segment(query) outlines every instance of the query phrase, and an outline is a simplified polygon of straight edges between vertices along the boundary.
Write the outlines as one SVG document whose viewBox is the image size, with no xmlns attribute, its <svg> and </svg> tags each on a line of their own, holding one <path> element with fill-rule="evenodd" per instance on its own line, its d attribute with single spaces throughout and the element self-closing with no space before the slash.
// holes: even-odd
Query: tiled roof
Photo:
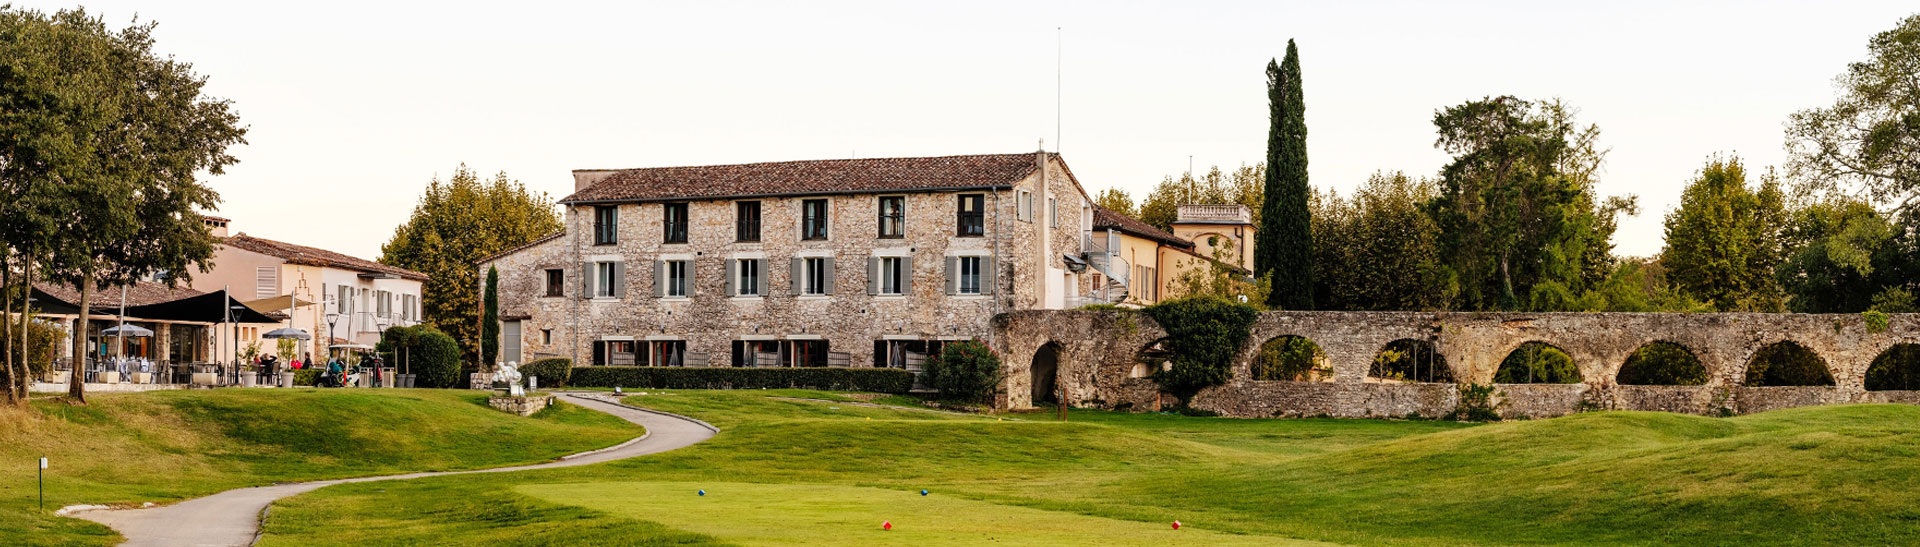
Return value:
<svg viewBox="0 0 1920 547">
<path fill-rule="evenodd" d="M 242 233 L 223 239 L 221 244 L 280 258 L 291 264 L 328 267 L 372 273 L 389 274 L 412 280 L 424 281 L 429 278 L 424 274 L 321 249 L 254 237 Z"/>
<path fill-rule="evenodd" d="M 1153 240 L 1166 245 L 1189 250 L 1194 244 L 1144 222 L 1095 205 L 1093 209 L 1094 214 L 1092 225 L 1094 230 L 1111 229 Z"/>
<path fill-rule="evenodd" d="M 794 195 L 929 190 L 950 190 L 1009 186 L 1036 171 L 1036 153 L 1015 154 L 796 161 L 711 166 L 647 168 L 621 170 L 561 200 L 561 203 L 577 203 L 687 199 L 713 199 L 744 196 Z"/>
<path fill-rule="evenodd" d="M 183 286 L 169 289 L 162 283 L 142 281 L 127 287 L 125 305 L 131 307 L 166 302 L 200 295 L 205 293 Z M 121 305 L 121 290 L 117 287 L 102 290 L 92 290 L 89 294 L 92 313 L 109 313 Z M 79 302 L 79 291 L 69 284 L 37 283 L 35 288 L 53 297 L 77 306 Z"/>
<path fill-rule="evenodd" d="M 514 247 L 477 260 L 473 263 L 477 265 L 493 261 L 500 258 L 538 245 L 561 237 L 566 234 L 565 229 L 539 238 L 526 244 Z"/>
</svg>

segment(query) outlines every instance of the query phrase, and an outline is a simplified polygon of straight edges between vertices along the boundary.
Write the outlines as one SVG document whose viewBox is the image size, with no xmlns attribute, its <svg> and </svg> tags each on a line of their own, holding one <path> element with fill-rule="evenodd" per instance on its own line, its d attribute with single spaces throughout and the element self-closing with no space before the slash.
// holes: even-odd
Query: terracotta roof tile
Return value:
<svg viewBox="0 0 1920 547">
<path fill-rule="evenodd" d="M 205 293 L 183 286 L 170 289 L 160 282 L 137 282 L 126 289 L 126 306 L 131 307 L 164 302 L 201 295 Z M 93 313 L 106 313 L 121 306 L 121 290 L 117 287 L 107 289 L 90 291 L 89 296 Z M 79 305 L 79 292 L 68 284 L 36 283 L 35 287 L 48 295 L 74 305 Z"/>
<path fill-rule="evenodd" d="M 627 169 L 619 171 L 561 200 L 561 203 L 578 203 L 688 199 L 713 199 L 747 196 L 863 193 L 918 190 L 949 190 L 1010 186 L 1036 170 L 1035 153 L 1016 154 L 794 161 L 710 166 Z"/>
<path fill-rule="evenodd" d="M 423 281 L 429 279 L 425 274 L 321 249 L 254 237 L 242 233 L 222 240 L 222 244 L 280 258 L 291 264 L 330 267 L 372 273 L 389 274 L 408 279 Z"/>
<path fill-rule="evenodd" d="M 1122 232 L 1149 239 L 1171 246 L 1183 249 L 1191 249 L 1194 244 L 1146 223 L 1096 205 L 1093 209 L 1094 214 L 1092 226 L 1095 230 L 1111 228 Z"/>
</svg>

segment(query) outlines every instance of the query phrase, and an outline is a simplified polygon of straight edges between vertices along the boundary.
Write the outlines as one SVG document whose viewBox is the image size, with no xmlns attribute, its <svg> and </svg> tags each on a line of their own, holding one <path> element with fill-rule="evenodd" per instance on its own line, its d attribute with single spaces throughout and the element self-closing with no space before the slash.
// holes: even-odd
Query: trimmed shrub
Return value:
<svg viewBox="0 0 1920 547">
<path fill-rule="evenodd" d="M 48 371 L 57 347 L 67 341 L 63 331 L 42 321 L 29 321 L 28 326 L 29 352 L 28 366 L 30 378 L 39 378 Z M 0 328 L 4 328 L 10 336 L 0 337 L 0 350 L 17 361 L 19 349 L 12 343 L 17 339 L 19 325 L 15 316 L 0 317 Z M 6 366 L 0 366 L 0 381 L 10 381 L 10 372 Z"/>
<path fill-rule="evenodd" d="M 530 376 L 539 378 L 539 382 L 549 387 L 567 387 L 572 369 L 572 364 L 570 358 L 560 357 L 555 357 L 530 361 L 519 368 L 523 376 Z"/>
<path fill-rule="evenodd" d="M 376 347 L 388 360 L 389 364 L 398 368 L 405 367 L 400 373 L 410 373 L 416 375 L 416 387 L 427 388 L 463 388 L 460 348 L 452 338 L 429 325 L 422 324 L 409 327 L 393 327 L 382 332 L 382 339 Z"/>
<path fill-rule="evenodd" d="M 306 368 L 294 371 L 294 385 L 299 386 L 316 386 L 319 378 L 324 371 L 322 369 Z"/>
<path fill-rule="evenodd" d="M 941 352 L 925 364 L 926 384 L 939 392 L 944 399 L 974 403 L 990 403 L 1003 378 L 1001 360 L 984 343 L 970 340 L 946 345 Z"/>
<path fill-rule="evenodd" d="M 1173 356 L 1171 369 L 1154 373 L 1154 380 L 1182 400 L 1182 405 L 1201 389 L 1226 382 L 1231 377 L 1233 361 L 1238 350 L 1250 334 L 1251 327 L 1258 317 L 1257 308 L 1215 296 L 1205 296 L 1170 300 L 1143 309 L 1169 333 L 1164 346 Z"/>
<path fill-rule="evenodd" d="M 576 387 L 612 387 L 668 389 L 811 389 L 898 393 L 906 393 L 913 386 L 913 373 L 899 369 L 869 368 L 742 368 L 720 367 L 579 367 L 571 371 L 569 385 Z"/>
</svg>

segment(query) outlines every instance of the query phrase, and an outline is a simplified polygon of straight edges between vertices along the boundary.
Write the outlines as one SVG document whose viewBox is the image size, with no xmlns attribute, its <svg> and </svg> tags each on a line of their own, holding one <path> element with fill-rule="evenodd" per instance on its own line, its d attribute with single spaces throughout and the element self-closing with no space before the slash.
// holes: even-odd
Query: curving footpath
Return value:
<svg viewBox="0 0 1920 547">
<path fill-rule="evenodd" d="M 705 423 L 681 416 L 613 403 L 608 396 L 564 393 L 576 405 L 608 413 L 645 427 L 646 432 L 643 436 L 614 447 L 573 455 L 548 463 L 464 471 L 432 472 L 283 484 L 236 489 L 160 507 L 112 510 L 84 510 L 70 516 L 105 524 L 126 537 L 125 546 L 247 546 L 257 541 L 263 511 L 275 500 L 335 484 L 408 479 L 448 475 L 515 471 L 588 465 L 673 450 L 701 442 L 713 436 L 718 430 Z"/>
</svg>

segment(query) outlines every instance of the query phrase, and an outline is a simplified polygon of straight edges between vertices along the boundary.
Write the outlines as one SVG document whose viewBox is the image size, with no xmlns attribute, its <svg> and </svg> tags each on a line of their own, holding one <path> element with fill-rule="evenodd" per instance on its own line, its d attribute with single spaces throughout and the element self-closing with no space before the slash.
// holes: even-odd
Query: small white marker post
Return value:
<svg viewBox="0 0 1920 547">
<path fill-rule="evenodd" d="M 48 459 L 45 457 L 41 457 L 38 462 L 39 494 L 39 509 L 44 512 L 44 473 L 48 466 Z"/>
</svg>

